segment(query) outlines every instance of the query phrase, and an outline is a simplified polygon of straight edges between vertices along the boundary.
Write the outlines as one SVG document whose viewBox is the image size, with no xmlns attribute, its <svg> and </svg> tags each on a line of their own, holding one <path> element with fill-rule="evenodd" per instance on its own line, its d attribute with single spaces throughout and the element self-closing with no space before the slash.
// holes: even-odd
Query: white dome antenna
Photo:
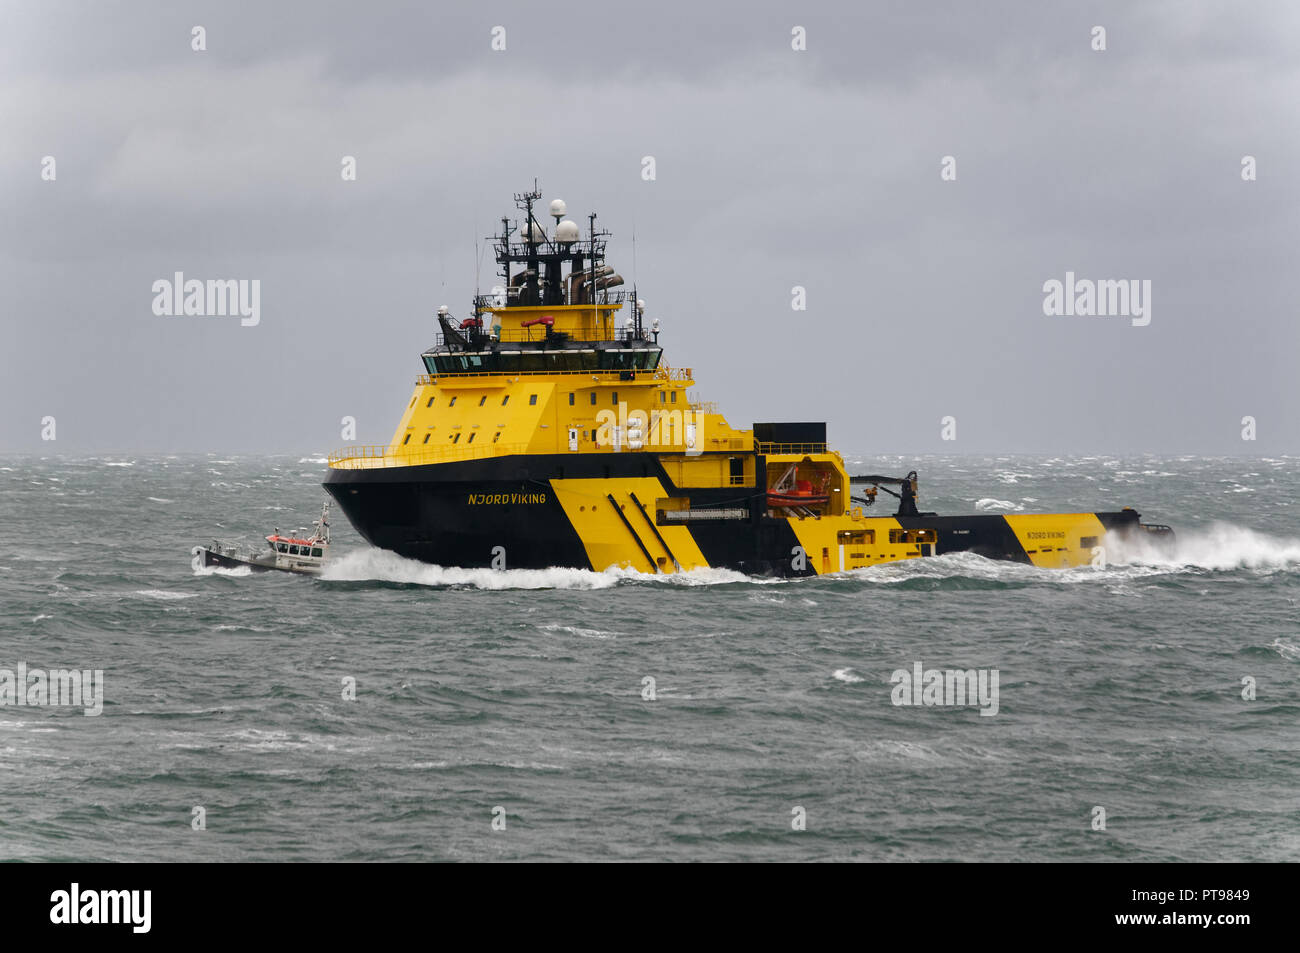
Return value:
<svg viewBox="0 0 1300 953">
<path fill-rule="evenodd" d="M 555 229 L 555 240 L 560 243 L 569 244 L 578 241 L 579 237 L 579 227 L 575 222 L 566 219 L 558 223 Z"/>
<path fill-rule="evenodd" d="M 563 218 L 567 211 L 566 203 L 561 199 L 557 198 L 550 203 L 549 210 L 550 215 L 558 221 Z"/>
</svg>

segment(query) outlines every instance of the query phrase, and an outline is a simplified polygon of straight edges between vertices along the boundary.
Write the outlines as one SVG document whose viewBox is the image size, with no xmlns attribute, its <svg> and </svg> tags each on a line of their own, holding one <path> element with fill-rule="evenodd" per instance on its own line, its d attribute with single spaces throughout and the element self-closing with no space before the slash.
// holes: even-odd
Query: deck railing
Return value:
<svg viewBox="0 0 1300 953">
<path fill-rule="evenodd" d="M 359 469 L 415 466 L 521 453 L 526 452 L 528 444 L 518 443 L 508 444 L 489 443 L 478 446 L 458 445 L 437 447 L 392 445 L 363 445 L 342 448 L 329 454 L 328 465 L 335 469 Z"/>
<path fill-rule="evenodd" d="M 796 443 L 780 443 L 755 441 L 755 452 L 770 455 L 821 453 L 828 453 L 828 445 L 824 442 Z"/>
</svg>

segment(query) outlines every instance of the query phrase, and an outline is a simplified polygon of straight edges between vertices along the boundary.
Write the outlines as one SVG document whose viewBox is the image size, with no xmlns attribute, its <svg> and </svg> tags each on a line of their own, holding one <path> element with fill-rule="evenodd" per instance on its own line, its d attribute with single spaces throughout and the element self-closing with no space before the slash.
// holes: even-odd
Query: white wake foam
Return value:
<svg viewBox="0 0 1300 953">
<path fill-rule="evenodd" d="M 1235 569 L 1276 570 L 1300 569 L 1300 540 L 1275 537 L 1245 527 L 1217 522 L 1205 530 L 1178 532 L 1176 542 L 1173 547 L 1162 547 L 1154 540 L 1137 537 L 1126 542 L 1109 536 L 1106 541 L 1107 556 L 1112 562 L 1178 569 L 1231 570 Z"/>
<path fill-rule="evenodd" d="M 706 568 L 652 575 L 625 568 L 613 568 L 600 572 L 576 568 L 554 567 L 543 569 L 505 569 L 444 567 L 406 558 L 385 550 L 370 548 L 348 552 L 327 564 L 319 578 L 329 581 L 382 581 L 440 587 L 452 586 L 496 590 L 523 589 L 563 589 L 590 590 L 611 588 L 625 582 L 693 586 L 739 583 L 762 584 L 784 582 L 778 579 L 760 579 L 727 569 Z"/>
</svg>

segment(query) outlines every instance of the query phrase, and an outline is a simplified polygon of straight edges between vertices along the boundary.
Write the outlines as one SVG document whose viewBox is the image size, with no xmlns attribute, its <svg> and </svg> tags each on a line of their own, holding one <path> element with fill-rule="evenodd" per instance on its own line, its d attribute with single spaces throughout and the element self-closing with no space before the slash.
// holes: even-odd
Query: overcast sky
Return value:
<svg viewBox="0 0 1300 953">
<path fill-rule="evenodd" d="M 1296 248 L 1299 234 L 1300 3 L 946 3 L 535 3 L 7 2 L 0 9 L 0 449 L 71 453 L 104 450 L 326 451 L 341 445 L 340 417 L 356 416 L 360 443 L 387 443 L 408 398 L 441 303 L 463 316 L 475 289 L 479 243 L 534 178 L 582 224 L 591 209 L 613 233 L 609 258 L 661 321 L 667 362 L 696 369 L 699 398 L 716 401 L 735 426 L 759 420 L 826 420 L 836 445 L 855 454 L 942 451 L 1300 453 Z M 260 325 L 244 328 L 237 317 L 157 317 L 152 284 L 180 270 L 186 277 L 260 280 Z M 1078 278 L 1150 280 L 1152 319 L 1044 315 L 1044 281 Z M 1257 442 L 1240 440 L 1245 415 L 1257 418 Z M 357 181 L 341 179 L 342 156 L 356 156 Z M 57 418 L 57 441 L 41 442 L 44 416 Z M 942 417 L 956 417 L 956 442 L 941 441 Z M 807 311 L 791 310 L 792 287 L 806 287 Z M 956 157 L 956 181 L 940 178 L 943 156 Z M 495 269 L 488 251 L 478 280 L 487 291 Z M 792 50 L 792 27 L 805 27 L 807 51 Z M 194 25 L 206 29 L 206 51 L 191 49 Z M 1241 178 L 1246 155 L 1257 160 L 1257 181 Z M 43 157 L 56 158 L 56 180 L 42 180 Z M 493 27 L 505 27 L 505 51 L 492 50 Z M 654 156 L 656 179 L 642 179 L 642 157 Z M 1096 25 L 1106 28 L 1104 53 L 1093 50 Z"/>
</svg>

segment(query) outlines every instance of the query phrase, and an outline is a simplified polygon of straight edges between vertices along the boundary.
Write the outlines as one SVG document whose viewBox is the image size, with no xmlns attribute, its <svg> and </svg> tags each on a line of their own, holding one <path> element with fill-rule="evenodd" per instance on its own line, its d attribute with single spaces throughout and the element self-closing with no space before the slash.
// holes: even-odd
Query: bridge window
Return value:
<svg viewBox="0 0 1300 953">
<path fill-rule="evenodd" d="M 468 441 L 467 439 L 467 443 L 473 443 L 475 438 L 476 434 L 477 433 L 470 433 Z"/>
<path fill-rule="evenodd" d="M 529 405 L 536 405 L 537 401 L 537 396 L 539 396 L 535 394 L 531 394 L 529 400 Z"/>
<path fill-rule="evenodd" d="M 450 401 L 449 406 L 454 408 L 457 398 L 456 396 L 453 396 Z"/>
<path fill-rule="evenodd" d="M 597 402 L 597 393 L 593 390 L 590 394 L 590 404 L 594 406 Z"/>
<path fill-rule="evenodd" d="M 575 393 L 570 392 L 568 396 L 568 402 L 571 407 L 575 404 Z"/>
<path fill-rule="evenodd" d="M 507 405 L 509 398 L 508 394 L 503 397 L 501 404 L 503 407 Z"/>
<path fill-rule="evenodd" d="M 431 434 L 426 434 L 423 441 L 424 444 L 427 444 L 430 438 Z"/>
<path fill-rule="evenodd" d="M 409 444 L 409 440 L 411 436 L 411 434 L 407 433 L 403 441 L 403 445 Z"/>
<path fill-rule="evenodd" d="M 486 395 L 485 395 L 481 397 L 480 402 L 478 406 L 483 407 L 486 401 Z"/>
<path fill-rule="evenodd" d="M 434 402 L 435 397 L 430 397 L 426 404 L 426 408 L 431 407 Z"/>
</svg>

